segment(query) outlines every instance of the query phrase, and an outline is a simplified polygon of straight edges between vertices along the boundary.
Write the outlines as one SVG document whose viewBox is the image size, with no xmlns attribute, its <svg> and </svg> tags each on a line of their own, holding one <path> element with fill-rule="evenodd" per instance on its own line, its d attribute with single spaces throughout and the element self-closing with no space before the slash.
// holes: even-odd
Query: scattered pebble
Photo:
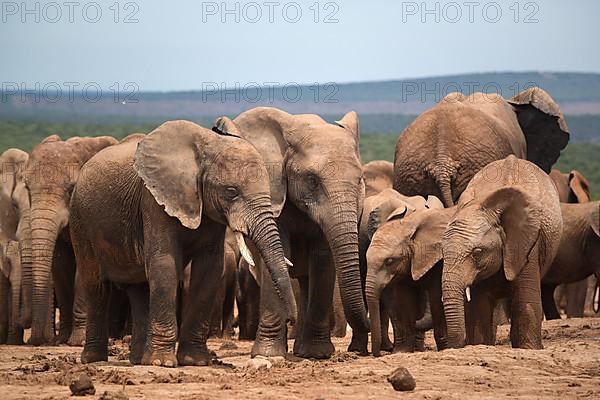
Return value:
<svg viewBox="0 0 600 400">
<path fill-rule="evenodd" d="M 87 374 L 83 374 L 76 380 L 72 381 L 69 387 L 73 396 L 77 396 L 94 395 L 96 391 L 91 379 Z"/>
<path fill-rule="evenodd" d="M 272 366 L 272 364 L 267 358 L 259 356 L 255 356 L 257 357 L 252 358 L 246 363 L 246 367 L 250 369 L 256 370 L 265 369 L 270 369 Z"/>
<path fill-rule="evenodd" d="M 392 385 L 396 391 L 411 391 L 415 389 L 416 383 L 414 379 L 406 367 L 399 367 L 390 374 L 387 379 Z"/>
</svg>

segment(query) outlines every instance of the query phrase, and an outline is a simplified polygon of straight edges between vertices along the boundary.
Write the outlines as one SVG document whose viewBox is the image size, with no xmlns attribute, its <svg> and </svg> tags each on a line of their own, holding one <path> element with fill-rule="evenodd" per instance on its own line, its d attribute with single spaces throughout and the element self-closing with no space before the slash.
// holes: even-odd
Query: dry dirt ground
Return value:
<svg viewBox="0 0 600 400">
<path fill-rule="evenodd" d="M 361 357 L 345 352 L 349 337 L 333 340 L 338 350 L 331 359 L 322 361 L 297 359 L 292 356 L 276 362 L 268 369 L 253 369 L 248 366 L 250 342 L 210 340 L 208 346 L 218 354 L 220 362 L 208 367 L 188 367 L 172 369 L 141 366 L 132 367 L 127 360 L 127 345 L 119 342 L 111 345 L 111 361 L 89 365 L 81 365 L 78 360 L 81 348 L 61 347 L 0 346 L 0 399 L 61 399 L 70 397 L 69 383 L 83 373 L 90 375 L 96 388 L 96 398 L 115 399 L 121 390 L 130 398 L 165 399 L 210 399 L 221 398 L 244 399 L 375 399 L 398 398 L 422 399 L 519 398 L 529 399 L 548 398 L 581 398 L 600 399 L 600 317 L 544 322 L 543 331 L 545 350 L 511 350 L 507 336 L 508 326 L 500 327 L 497 346 L 473 346 L 458 350 L 432 351 L 432 336 L 427 337 L 429 350 L 423 353 L 386 355 L 379 358 Z M 416 380 L 416 389 L 411 392 L 395 392 L 385 378 L 398 366 L 407 367 Z"/>
</svg>

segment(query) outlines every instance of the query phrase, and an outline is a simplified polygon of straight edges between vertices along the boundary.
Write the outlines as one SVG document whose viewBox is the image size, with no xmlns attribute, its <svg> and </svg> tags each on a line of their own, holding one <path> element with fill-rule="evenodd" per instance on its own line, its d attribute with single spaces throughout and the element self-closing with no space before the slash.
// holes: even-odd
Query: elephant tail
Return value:
<svg viewBox="0 0 600 400">
<path fill-rule="evenodd" d="M 445 157 L 441 158 L 438 157 L 434 163 L 429 165 L 426 169 L 429 174 L 435 181 L 439 190 L 441 197 L 446 208 L 454 206 L 454 202 L 452 192 L 452 182 L 457 173 L 457 162 L 451 159 Z"/>
</svg>

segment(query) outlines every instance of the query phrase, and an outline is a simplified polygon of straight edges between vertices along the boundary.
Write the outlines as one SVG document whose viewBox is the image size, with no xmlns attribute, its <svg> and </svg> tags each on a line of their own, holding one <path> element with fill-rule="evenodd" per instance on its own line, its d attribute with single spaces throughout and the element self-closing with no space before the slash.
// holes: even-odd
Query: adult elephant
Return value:
<svg viewBox="0 0 600 400">
<path fill-rule="evenodd" d="M 582 289 L 584 299 L 587 289 L 587 277 L 595 273 L 600 274 L 600 201 L 575 204 L 561 203 L 561 209 L 564 226 L 557 254 L 548 272 L 542 279 L 542 298 L 546 319 L 559 319 L 560 315 L 557 309 L 552 294 L 557 284 L 569 283 L 579 281 L 586 283 Z"/>
<path fill-rule="evenodd" d="M 30 243 L 24 240 L 25 232 L 29 225 L 29 196 L 23 178 L 23 171 L 30 155 L 20 149 L 7 149 L 0 157 L 0 282 L 0 343 L 19 344 L 23 343 L 23 329 L 25 324 L 22 286 L 23 263 L 29 265 L 31 261 L 31 248 Z"/>
<path fill-rule="evenodd" d="M 308 358 L 328 358 L 335 351 L 330 336 L 330 318 L 335 277 L 336 271 L 345 315 L 353 330 L 367 332 L 369 328 L 361 287 L 358 241 L 358 220 L 364 197 L 364 184 L 359 152 L 359 123 L 357 114 L 351 111 L 333 125 L 316 115 L 292 115 L 276 108 L 261 107 L 242 113 L 232 121 L 224 116 L 215 121 L 218 129 L 238 134 L 253 143 L 264 159 L 271 177 L 271 195 L 278 220 L 294 265 L 290 270 L 291 276 L 298 279 L 300 288 L 299 317 L 293 350 L 295 355 Z M 261 285 L 261 316 L 257 336 L 251 355 L 282 356 L 287 352 L 286 327 L 281 308 L 274 300 L 274 292 L 269 281 L 263 279 Z"/>
<path fill-rule="evenodd" d="M 393 325 L 395 337 L 393 351 L 411 352 L 420 348 L 417 335 L 416 322 L 424 312 L 420 299 L 419 291 L 426 290 L 430 302 L 435 338 L 438 350 L 447 348 L 445 321 L 441 297 L 442 252 L 441 238 L 450 217 L 456 210 L 444 209 L 439 199 L 436 204 L 417 210 L 411 210 L 404 206 L 396 209 L 388 219 L 375 231 L 367 253 L 368 267 L 366 289 L 367 300 L 372 327 L 380 325 L 380 303 L 387 290 L 386 301 Z M 372 329 L 372 352 L 375 357 L 380 355 L 382 337 L 379 330 Z"/>
<path fill-rule="evenodd" d="M 280 238 L 271 205 L 268 175 L 261 157 L 252 145 L 239 137 L 213 132 L 188 121 L 172 121 L 164 123 L 144 138 L 136 138 L 104 150 L 91 159 L 82 170 L 71 201 L 71 234 L 87 306 L 86 340 L 81 358 L 83 363 L 107 360 L 106 294 L 101 283 L 107 280 L 127 285 L 132 309 L 133 327 L 130 362 L 165 366 L 186 365 L 207 365 L 213 357 L 206 346 L 212 308 L 223 270 L 225 230 L 227 226 L 233 231 L 242 256 L 251 258 L 245 239 L 254 247 L 265 261 L 271 282 L 282 302 L 279 307 L 285 311 L 286 319 L 295 320 L 296 308 Z M 177 290 L 184 268 L 190 261 L 191 267 L 189 308 L 183 315 L 179 336 L 176 315 Z M 180 343 L 175 356 L 175 345 L 178 338 Z"/>
<path fill-rule="evenodd" d="M 56 134 L 45 139 L 32 150 L 25 172 L 25 181 L 30 197 L 31 207 L 30 236 L 25 239 L 31 241 L 32 251 L 32 266 L 24 265 L 24 277 L 31 276 L 32 309 L 31 314 L 31 336 L 28 343 L 35 345 L 54 343 L 55 337 L 53 316 L 55 293 L 60 311 L 60 325 L 57 343 L 68 342 L 73 345 L 81 345 L 84 337 L 84 325 L 83 306 L 79 300 L 75 301 L 75 261 L 68 231 L 69 205 L 71 194 L 82 167 L 86 161 L 103 148 L 117 143 L 116 139 L 107 136 L 97 137 L 74 137 L 64 141 Z M 24 293 L 30 292 L 28 278 L 24 287 Z"/>
<path fill-rule="evenodd" d="M 421 115 L 404 130 L 397 143 L 394 166 L 394 188 L 405 195 L 433 195 L 442 199 L 446 207 L 452 206 L 477 172 L 492 161 L 503 159 L 512 154 L 519 158 L 530 160 L 548 173 L 568 142 L 569 136 L 567 125 L 558 106 L 546 92 L 537 87 L 523 91 L 508 101 L 496 94 L 473 93 L 470 97 L 459 93 L 451 93 L 435 106 Z"/>
<path fill-rule="evenodd" d="M 542 285 L 542 294 L 546 319 L 559 319 L 560 315 L 555 303 L 555 292 L 557 292 L 559 304 L 563 297 L 566 301 L 566 307 L 567 317 L 582 317 L 584 314 L 585 303 L 588 286 L 588 280 L 595 278 L 591 277 L 588 279 L 558 286 L 559 290 L 555 291 L 555 286 L 551 285 Z M 556 185 L 561 203 L 585 203 L 589 202 L 591 198 L 590 187 L 586 178 L 578 170 L 573 170 L 568 173 L 564 173 L 554 168 L 550 173 L 550 176 Z"/>
<path fill-rule="evenodd" d="M 365 197 L 369 197 L 377 194 L 388 188 L 392 188 L 393 184 L 393 180 L 394 166 L 391 162 L 383 160 L 375 160 L 363 165 L 363 170 L 365 185 Z"/>
<path fill-rule="evenodd" d="M 490 163 L 475 175 L 459 199 L 458 210 L 449 223 L 442 240 L 442 246 L 444 262 L 442 278 L 442 294 L 450 347 L 463 347 L 465 343 L 465 323 L 464 300 L 488 304 L 487 323 L 485 316 L 479 316 L 484 325 L 479 330 L 491 330 L 495 303 L 499 297 L 508 294 L 511 301 L 511 339 L 512 347 L 542 349 L 541 323 L 543 318 L 540 282 L 548 270 L 558 250 L 563 225 L 558 194 L 549 176 L 534 164 L 511 155 L 505 159 Z M 479 292 L 471 297 L 470 285 L 480 286 L 489 284 L 489 290 Z"/>
</svg>

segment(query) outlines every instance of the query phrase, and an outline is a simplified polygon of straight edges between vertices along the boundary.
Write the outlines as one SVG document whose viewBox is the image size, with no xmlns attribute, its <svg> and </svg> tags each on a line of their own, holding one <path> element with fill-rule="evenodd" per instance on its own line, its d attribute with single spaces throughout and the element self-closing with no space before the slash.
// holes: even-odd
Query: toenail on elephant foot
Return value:
<svg viewBox="0 0 600 400">
<path fill-rule="evenodd" d="M 348 351 L 356 353 L 360 355 L 364 356 L 368 355 L 368 351 L 367 347 L 368 337 L 362 337 L 353 336 L 352 340 L 348 347 Z"/>
<path fill-rule="evenodd" d="M 83 346 L 85 342 L 85 330 L 83 329 L 76 329 L 78 330 L 73 330 L 73 331 L 67 341 L 68 346 Z"/>
<path fill-rule="evenodd" d="M 102 349 L 84 348 L 81 355 L 81 364 L 85 364 L 103 361 L 108 361 L 108 349 Z"/>
<path fill-rule="evenodd" d="M 183 351 L 180 350 L 177 354 L 177 358 L 179 365 L 186 366 L 205 366 L 209 365 L 214 358 L 216 358 L 216 354 L 207 350 L 201 350 L 195 351 L 191 350 Z"/>
<path fill-rule="evenodd" d="M 261 356 L 266 357 L 284 357 L 287 352 L 287 342 L 279 340 L 271 341 L 264 341 L 257 339 L 254 343 L 251 352 L 251 357 Z"/>
<path fill-rule="evenodd" d="M 294 346 L 294 355 L 304 358 L 326 359 L 331 357 L 335 350 L 335 349 L 331 341 L 327 342 L 314 343 L 306 342 L 299 342 L 297 339 Z"/>
<path fill-rule="evenodd" d="M 177 359 L 173 351 L 154 351 L 152 352 L 146 352 L 142 358 L 141 364 L 146 365 L 160 366 L 167 367 L 177 367 Z"/>
</svg>

